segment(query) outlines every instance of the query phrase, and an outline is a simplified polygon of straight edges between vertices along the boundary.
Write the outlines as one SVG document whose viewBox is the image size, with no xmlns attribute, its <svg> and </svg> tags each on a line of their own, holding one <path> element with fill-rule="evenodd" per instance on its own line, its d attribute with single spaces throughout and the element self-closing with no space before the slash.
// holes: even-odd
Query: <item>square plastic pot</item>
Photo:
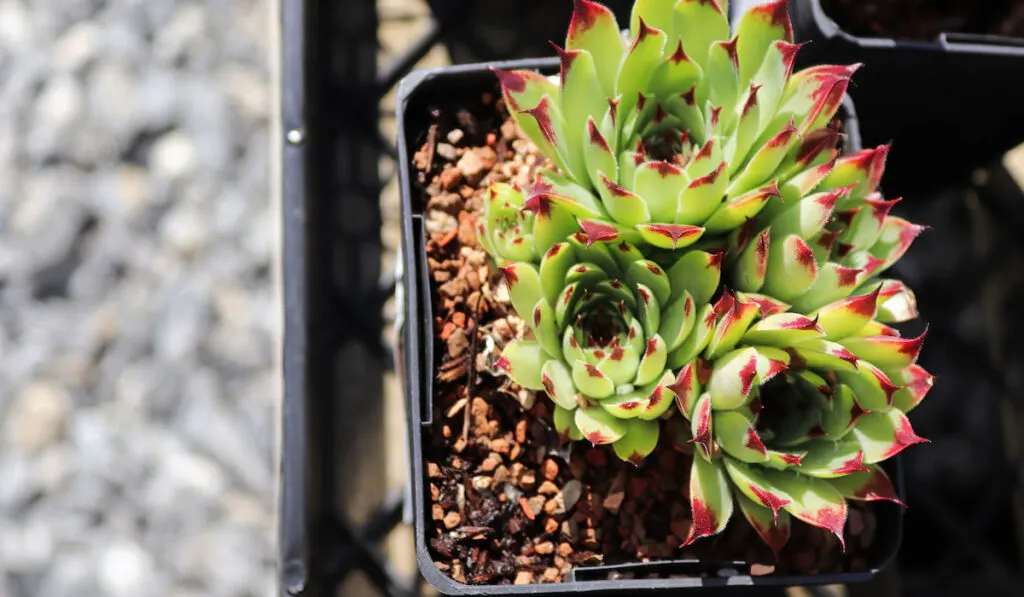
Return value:
<svg viewBox="0 0 1024 597">
<path fill-rule="evenodd" d="M 409 445 L 415 537 L 418 565 L 425 578 L 442 593 L 457 595 L 529 595 L 666 593 L 715 589 L 720 596 L 723 589 L 758 586 L 775 595 L 784 586 L 856 583 L 870 580 L 895 557 L 902 537 L 903 509 L 889 503 L 879 506 L 878 535 L 866 571 L 834 574 L 750 576 L 745 562 L 667 561 L 576 569 L 563 584 L 515 586 L 459 584 L 440 572 L 435 566 L 427 546 L 431 533 L 430 500 L 425 475 L 424 438 L 432 422 L 433 381 L 435 372 L 431 280 L 426 261 L 423 197 L 414 185 L 412 157 L 426 137 L 433 110 L 452 111 L 477 99 L 483 91 L 498 92 L 495 77 L 488 69 L 489 65 L 507 69 L 535 69 L 546 74 L 558 72 L 558 60 L 525 61 L 469 65 L 417 71 L 403 80 L 398 91 L 397 113 L 403 235 L 402 250 L 404 299 L 401 355 L 404 387 L 408 403 Z M 845 101 L 846 151 L 855 151 L 861 148 L 856 116 L 851 102 Z M 898 457 L 889 469 L 902 496 L 902 481 Z M 609 572 L 630 572 L 635 577 L 627 580 L 608 580 Z"/>
<path fill-rule="evenodd" d="M 931 42 L 859 37 L 846 32 L 829 16 L 818 0 L 789 0 L 795 42 L 808 42 L 797 54 L 797 69 L 814 64 L 864 64 L 854 77 L 848 93 L 855 100 L 861 120 L 861 132 L 865 146 L 894 142 L 886 177 L 890 191 L 932 189 L 996 157 L 1024 140 L 1024 39 L 947 32 Z"/>
</svg>

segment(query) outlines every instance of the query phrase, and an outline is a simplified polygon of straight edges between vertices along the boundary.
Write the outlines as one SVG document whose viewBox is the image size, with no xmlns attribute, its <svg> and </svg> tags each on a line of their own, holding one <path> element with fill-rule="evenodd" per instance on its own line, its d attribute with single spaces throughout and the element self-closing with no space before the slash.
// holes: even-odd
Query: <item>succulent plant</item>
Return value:
<svg viewBox="0 0 1024 597">
<path fill-rule="evenodd" d="M 632 13 L 632 43 L 622 37 L 610 11 L 596 2 L 577 0 L 564 51 L 558 48 L 562 69 L 557 83 L 531 71 L 498 72 L 507 106 L 522 129 L 557 166 L 560 174 L 542 173 L 544 193 L 587 225 L 606 227 L 604 238 L 674 250 L 734 230 L 772 201 L 794 200 L 793 193 L 807 187 L 806 179 L 823 166 L 841 136 L 829 127 L 856 67 L 817 66 L 791 74 L 796 51 L 785 0 L 771 1 L 744 14 L 732 39 L 724 7 L 715 0 L 637 0 Z"/>
<path fill-rule="evenodd" d="M 537 265 L 527 261 L 510 262 L 502 270 L 514 310 L 524 318 L 532 336 L 506 344 L 494 366 L 524 388 L 546 392 L 555 405 L 554 423 L 563 439 L 586 440 L 595 445 L 611 443 L 621 459 L 637 463 L 654 449 L 659 436 L 658 420 L 669 411 L 675 399 L 673 368 L 692 361 L 705 343 L 715 319 L 709 300 L 719 285 L 721 256 L 698 251 L 689 252 L 665 269 L 624 241 L 612 246 L 593 242 L 582 232 L 550 246 Z"/>
<path fill-rule="evenodd" d="M 765 213 L 735 234 L 725 272 L 738 292 L 723 291 L 714 307 L 716 322 L 700 361 L 685 366 L 676 385 L 681 410 L 690 421 L 695 450 L 690 497 L 695 521 L 688 542 L 722 531 L 736 505 L 763 538 L 776 551 L 788 540 L 790 516 L 833 532 L 842 543 L 847 510 L 845 498 L 898 501 L 890 481 L 878 463 L 923 440 L 914 431 L 905 414 L 924 398 L 935 378 L 916 363 L 925 335 L 905 339 L 891 325 L 918 317 L 913 293 L 901 282 L 876 278 L 902 255 L 922 228 L 887 214 L 895 201 L 884 201 L 875 189 L 889 148 L 883 146 L 841 158 L 811 194 L 777 212 Z"/>
<path fill-rule="evenodd" d="M 899 281 L 881 278 L 924 228 L 888 214 L 898 200 L 885 200 L 878 190 L 889 147 L 883 146 L 840 157 L 843 136 L 833 122 L 856 66 L 816 66 L 792 74 L 795 52 L 785 0 L 775 0 L 747 11 L 731 39 L 724 3 L 716 0 L 636 0 L 628 44 L 607 8 L 587 0 L 577 0 L 557 82 L 529 71 L 497 72 L 510 114 L 557 168 L 539 171 L 528 193 L 501 184 L 492 191 L 479 232 L 485 246 L 503 268 L 515 310 L 524 317 L 533 336 L 506 346 L 499 364 L 520 386 L 546 391 L 556 404 L 555 424 L 565 437 L 613 444 L 620 457 L 635 462 L 654 449 L 662 417 L 694 447 L 690 489 L 693 523 L 685 544 L 722 532 L 736 507 L 776 553 L 788 539 L 791 517 L 833 532 L 841 541 L 850 499 L 900 501 L 879 463 L 921 440 L 905 416 L 929 391 L 935 378 L 915 363 L 925 335 L 905 339 L 891 326 L 917 317 L 914 293 Z M 688 426 L 666 406 L 665 392 L 672 392 Z"/>
</svg>

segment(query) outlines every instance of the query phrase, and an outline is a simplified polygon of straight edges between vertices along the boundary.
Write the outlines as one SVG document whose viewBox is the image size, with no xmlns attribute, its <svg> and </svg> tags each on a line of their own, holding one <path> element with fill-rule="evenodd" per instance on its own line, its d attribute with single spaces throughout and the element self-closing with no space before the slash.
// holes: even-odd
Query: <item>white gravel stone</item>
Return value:
<svg viewBox="0 0 1024 597">
<path fill-rule="evenodd" d="M 62 434 L 72 406 L 71 396 L 66 389 L 55 383 L 43 381 L 33 381 L 28 384 L 17 397 L 6 417 L 3 438 L 12 448 L 27 452 L 35 452 L 57 440 Z"/>
</svg>

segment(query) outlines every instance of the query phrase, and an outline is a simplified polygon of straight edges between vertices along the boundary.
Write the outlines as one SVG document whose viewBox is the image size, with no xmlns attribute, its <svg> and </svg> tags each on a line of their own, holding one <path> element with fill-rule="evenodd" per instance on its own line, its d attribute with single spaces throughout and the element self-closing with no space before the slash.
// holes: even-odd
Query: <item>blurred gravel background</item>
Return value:
<svg viewBox="0 0 1024 597">
<path fill-rule="evenodd" d="M 274 223 L 270 209 L 269 116 L 273 106 L 270 83 L 270 0 L 0 0 L 0 597 L 270 595 L 274 585 L 274 408 L 280 381 L 275 377 L 273 342 L 278 319 L 271 274 Z"/>
</svg>

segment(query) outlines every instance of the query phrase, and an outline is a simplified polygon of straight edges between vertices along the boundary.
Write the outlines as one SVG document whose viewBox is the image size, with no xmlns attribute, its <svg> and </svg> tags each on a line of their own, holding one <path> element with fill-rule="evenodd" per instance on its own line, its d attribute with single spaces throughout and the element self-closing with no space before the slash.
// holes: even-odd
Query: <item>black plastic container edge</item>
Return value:
<svg viewBox="0 0 1024 597">
<path fill-rule="evenodd" d="M 397 141 L 401 189 L 403 286 L 406 299 L 402 350 L 404 390 L 406 394 L 410 463 L 417 563 L 426 580 L 445 595 L 559 595 L 571 593 L 598 595 L 629 593 L 664 593 L 683 590 L 715 589 L 719 595 L 726 588 L 843 584 L 868 581 L 892 561 L 902 540 L 903 510 L 892 504 L 881 505 L 878 527 L 886 546 L 867 571 L 832 574 L 753 577 L 736 568 L 736 563 L 683 560 L 598 567 L 593 570 L 628 571 L 638 575 L 690 571 L 700 565 L 713 574 L 728 568 L 727 575 L 704 578 L 652 578 L 613 580 L 581 580 L 576 577 L 590 575 L 590 569 L 576 569 L 566 583 L 539 585 L 468 585 L 455 582 L 435 567 L 427 546 L 428 505 L 426 495 L 423 431 L 428 422 L 423 416 L 432 405 L 433 356 L 431 301 L 429 289 L 420 286 L 428 283 L 422 232 L 422 216 L 414 211 L 411 158 L 419 143 L 418 139 L 425 131 L 410 127 L 410 109 L 420 97 L 448 83 L 463 88 L 476 86 L 482 91 L 492 86 L 490 67 L 537 70 L 548 74 L 558 71 L 558 59 L 543 59 L 454 66 L 415 71 L 401 81 L 397 95 Z M 848 96 L 844 101 L 846 138 L 845 152 L 861 149 L 858 119 L 851 100 Z M 898 456 L 887 467 L 895 482 L 898 495 L 903 495 L 902 467 Z"/>
<path fill-rule="evenodd" d="M 932 42 L 860 37 L 845 32 L 826 12 L 819 0 L 789 0 L 789 8 L 796 42 L 807 42 L 797 54 L 796 68 L 817 64 L 863 64 L 850 85 L 849 94 L 856 102 L 861 119 L 863 139 L 866 147 L 893 141 L 893 176 L 888 176 L 889 188 L 900 193 L 932 189 L 980 164 L 995 158 L 1024 140 L 1024 39 L 986 35 L 947 33 Z"/>
</svg>

